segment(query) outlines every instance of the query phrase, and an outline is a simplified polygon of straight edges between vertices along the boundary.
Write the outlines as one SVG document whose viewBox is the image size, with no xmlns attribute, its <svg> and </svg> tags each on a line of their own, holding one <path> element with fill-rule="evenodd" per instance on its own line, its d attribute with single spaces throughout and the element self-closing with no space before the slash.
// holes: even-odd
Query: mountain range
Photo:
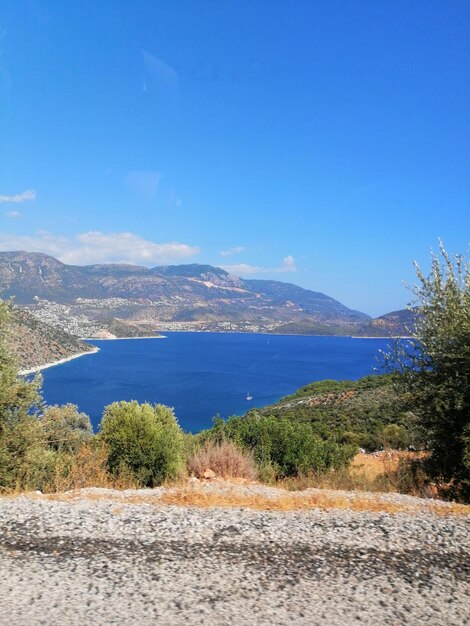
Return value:
<svg viewBox="0 0 470 626">
<path fill-rule="evenodd" d="M 14 297 L 16 304 L 26 309 L 41 320 L 79 336 L 132 336 L 152 333 L 156 330 L 217 330 L 316 334 L 367 335 L 383 335 L 396 334 L 394 329 L 400 326 L 402 312 L 396 312 L 394 320 L 378 323 L 366 314 L 349 308 L 326 294 L 305 289 L 293 284 L 270 280 L 245 280 L 217 267 L 197 264 L 156 267 L 152 268 L 120 264 L 102 264 L 83 266 L 67 265 L 46 254 L 22 252 L 0 252 L 0 298 Z"/>
</svg>

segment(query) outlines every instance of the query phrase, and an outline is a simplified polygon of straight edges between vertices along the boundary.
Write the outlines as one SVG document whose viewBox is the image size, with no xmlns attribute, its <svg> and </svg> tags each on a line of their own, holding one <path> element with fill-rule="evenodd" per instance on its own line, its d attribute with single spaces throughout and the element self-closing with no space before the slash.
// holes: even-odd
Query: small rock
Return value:
<svg viewBox="0 0 470 626">
<path fill-rule="evenodd" d="M 208 480 L 213 479 L 216 477 L 216 473 L 212 470 L 209 468 L 208 468 L 204 471 L 203 476 L 203 478 Z"/>
</svg>

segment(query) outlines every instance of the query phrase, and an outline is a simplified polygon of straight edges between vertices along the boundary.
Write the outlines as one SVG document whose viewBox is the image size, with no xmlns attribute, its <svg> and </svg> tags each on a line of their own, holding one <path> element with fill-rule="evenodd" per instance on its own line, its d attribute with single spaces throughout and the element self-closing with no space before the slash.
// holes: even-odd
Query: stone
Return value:
<svg viewBox="0 0 470 626">
<path fill-rule="evenodd" d="M 204 471 L 203 476 L 203 478 L 208 480 L 213 479 L 216 477 L 216 474 L 212 469 L 208 468 Z"/>
</svg>

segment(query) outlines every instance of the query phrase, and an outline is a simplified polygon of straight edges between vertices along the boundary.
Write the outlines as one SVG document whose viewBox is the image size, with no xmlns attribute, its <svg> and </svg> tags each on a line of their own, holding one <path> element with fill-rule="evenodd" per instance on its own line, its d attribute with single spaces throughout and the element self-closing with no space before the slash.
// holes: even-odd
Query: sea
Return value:
<svg viewBox="0 0 470 626">
<path fill-rule="evenodd" d="M 380 350 L 387 350 L 390 340 L 324 336 L 307 336 L 225 333 L 165 332 L 165 338 L 102 340 L 93 340 L 99 351 L 44 370 L 42 394 L 48 404 L 73 403 L 90 416 L 94 429 L 98 430 L 105 406 L 115 401 L 126 400 L 164 404 L 173 407 L 181 427 L 186 431 L 195 433 L 211 426 L 215 416 L 226 418 L 232 415 L 241 415 L 250 409 L 274 403 L 284 396 L 311 382 L 324 379 L 353 380 L 364 376 L 384 372 Z"/>
</svg>

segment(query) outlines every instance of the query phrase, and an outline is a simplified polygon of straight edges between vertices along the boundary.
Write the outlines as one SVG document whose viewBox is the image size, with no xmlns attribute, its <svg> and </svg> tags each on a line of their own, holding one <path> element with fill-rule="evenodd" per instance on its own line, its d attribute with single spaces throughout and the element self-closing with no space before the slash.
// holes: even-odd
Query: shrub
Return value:
<svg viewBox="0 0 470 626">
<path fill-rule="evenodd" d="M 337 468 L 348 464 L 356 452 L 356 446 L 339 444 L 332 440 L 325 440 L 316 435 L 310 423 L 296 422 L 287 418 L 262 415 L 253 412 L 244 417 L 233 417 L 225 422 L 217 419 L 213 430 L 209 432 L 209 437 L 213 437 L 215 441 L 220 441 L 224 437 L 243 449 L 252 451 L 257 464 L 261 469 L 263 475 L 279 478 L 323 470 L 332 467 Z"/>
<path fill-rule="evenodd" d="M 4 426 L 0 443 L 0 488 L 4 490 L 43 489 L 44 485 L 50 481 L 54 473 L 54 465 L 55 459 L 54 452 L 47 447 L 43 431 L 39 420 L 34 416 L 25 416 Z"/>
<path fill-rule="evenodd" d="M 410 439 L 407 430 L 402 426 L 395 424 L 389 424 L 383 428 L 380 437 L 384 448 L 400 449 L 404 449 L 408 447 Z"/>
<path fill-rule="evenodd" d="M 50 448 L 57 451 L 71 452 L 77 450 L 81 445 L 90 440 L 93 434 L 92 426 L 89 417 L 85 414 L 78 411 L 78 406 L 71 404 L 67 404 L 62 406 L 52 405 L 45 408 L 40 419 L 47 442 Z"/>
<path fill-rule="evenodd" d="M 109 451 L 108 466 L 113 474 L 129 473 L 142 485 L 151 487 L 178 476 L 183 467 L 183 434 L 178 424 L 172 409 L 163 405 L 140 404 L 136 401 L 126 402 L 114 402 L 106 407 L 100 428 L 100 437 L 107 444 Z"/>
<path fill-rule="evenodd" d="M 252 453 L 240 450 L 233 442 L 212 443 L 208 441 L 203 447 L 193 453 L 188 459 L 187 463 L 189 472 L 199 478 L 203 477 L 204 471 L 209 468 L 214 471 L 216 475 L 226 479 L 231 478 L 239 478 L 251 480 L 256 480 L 258 474 Z"/>
<path fill-rule="evenodd" d="M 388 468 L 375 478 L 370 488 L 371 490 L 388 491 L 393 491 L 423 497 L 434 497 L 439 493 L 431 488 L 430 482 L 425 470 L 425 464 L 423 458 L 408 458 L 404 457 L 399 459 L 397 467 Z"/>
<path fill-rule="evenodd" d="M 41 384 L 41 376 L 36 376 L 32 382 L 18 375 L 18 362 L 11 352 L 9 344 L 9 338 L 11 330 L 11 317 L 10 304 L 0 300 L 0 439 L 3 435 L 3 429 L 24 418 L 33 411 L 40 399 L 38 392 Z"/>
<path fill-rule="evenodd" d="M 419 448 L 423 444 L 414 432 L 415 428 L 402 393 L 398 393 L 392 375 L 377 375 L 365 377 L 356 381 L 319 381 L 303 387 L 293 394 L 282 399 L 276 404 L 256 410 L 257 413 L 286 418 L 296 422 L 310 423 L 315 434 L 324 440 L 334 440 L 339 443 L 356 445 L 371 451 L 380 449 L 383 445 L 381 434 L 384 427 L 390 424 L 395 424 L 406 429 L 412 444 Z"/>
<path fill-rule="evenodd" d="M 95 440 L 91 439 L 90 441 L 81 445 L 79 449 L 71 452 L 63 452 L 58 454 L 56 459 L 54 480 L 48 487 L 48 491 L 63 491 L 87 487 L 113 487 L 117 486 L 115 477 L 110 474 L 108 468 L 108 450 L 106 445 Z M 118 486 L 120 482 L 118 478 Z"/>
<path fill-rule="evenodd" d="M 10 303 L 0 300 L 0 489 L 27 488 L 38 479 L 38 474 L 49 471 L 51 464 L 51 456 L 46 448 L 42 431 L 35 416 L 36 406 L 40 399 L 38 391 L 41 383 L 41 377 L 37 375 L 33 381 L 29 381 L 18 375 L 18 364 L 9 347 L 9 337 L 11 330 L 11 316 Z"/>
<path fill-rule="evenodd" d="M 353 445 L 357 447 L 362 443 L 360 434 L 350 431 L 344 431 L 340 437 L 340 439 L 341 443 Z"/>
</svg>

